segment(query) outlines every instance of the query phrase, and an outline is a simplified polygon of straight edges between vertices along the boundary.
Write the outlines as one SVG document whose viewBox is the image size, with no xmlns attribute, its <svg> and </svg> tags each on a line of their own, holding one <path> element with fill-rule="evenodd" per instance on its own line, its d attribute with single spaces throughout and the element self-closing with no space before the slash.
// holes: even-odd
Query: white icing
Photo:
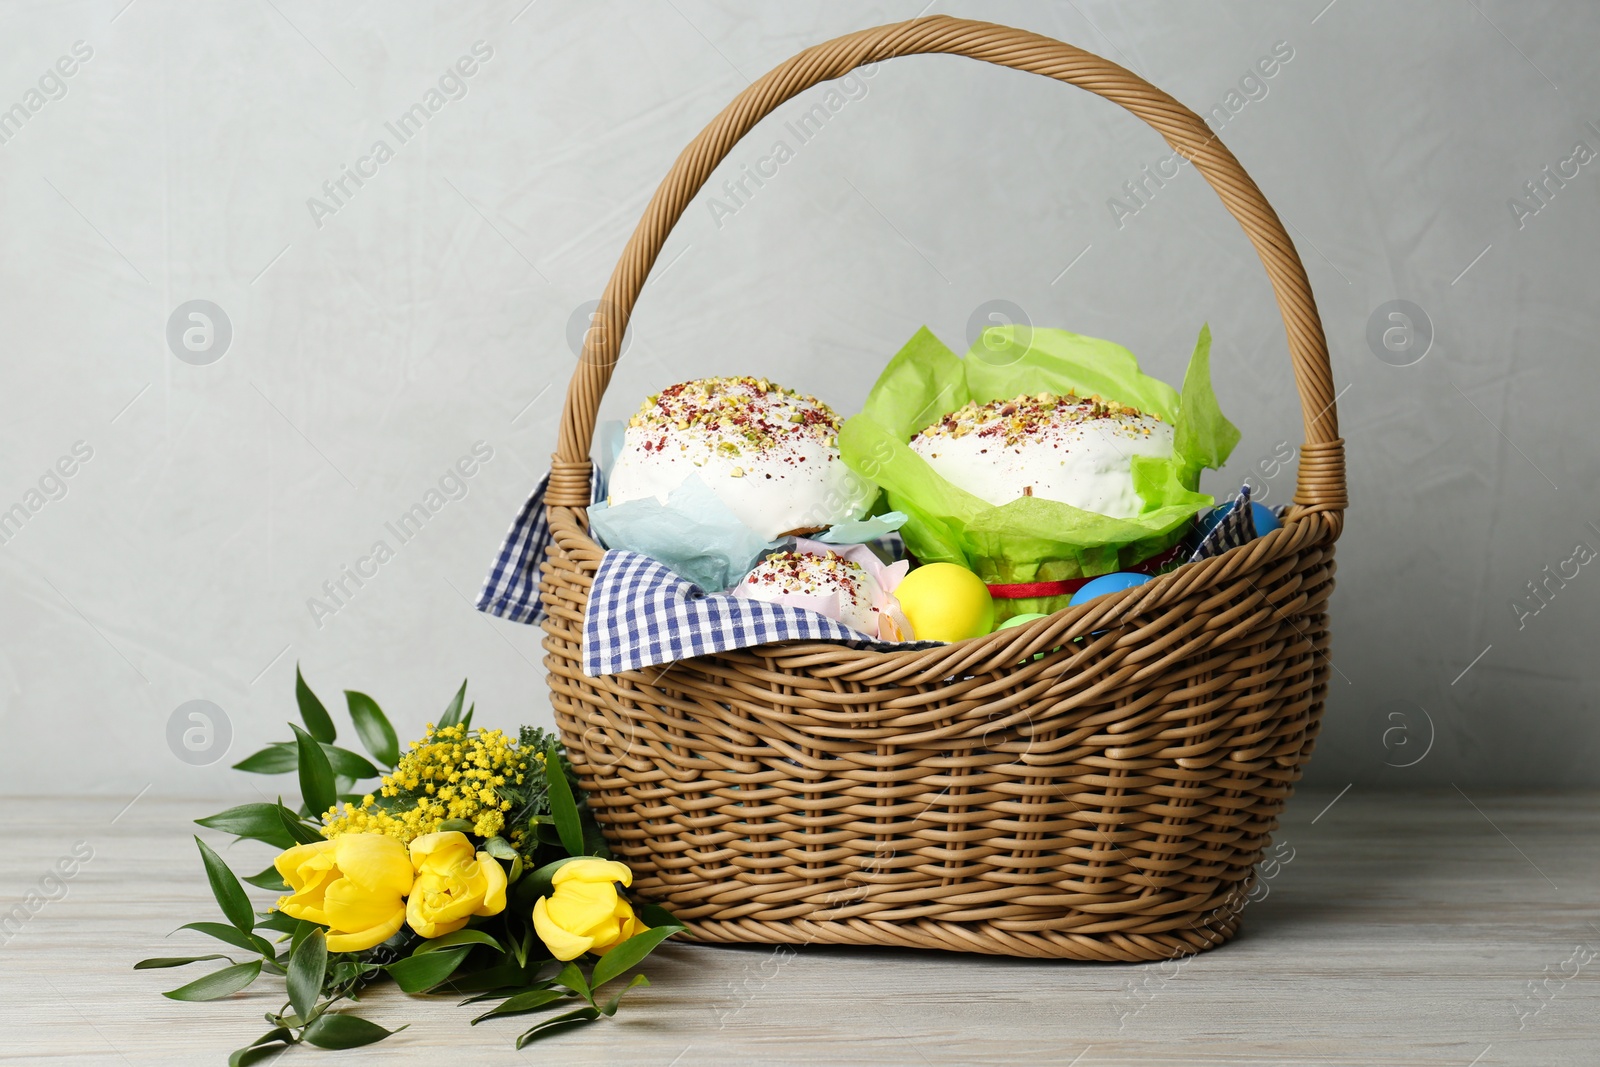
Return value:
<svg viewBox="0 0 1600 1067">
<path fill-rule="evenodd" d="M 1173 453 L 1173 427 L 1147 415 L 1118 415 L 1082 421 L 1057 420 L 1008 445 L 1003 437 L 970 432 L 958 438 L 947 434 L 914 437 L 909 446 L 925 458 L 941 478 L 998 507 L 1029 494 L 1111 517 L 1130 518 L 1138 515 L 1143 504 L 1133 488 L 1131 469 L 1134 455 L 1171 457 Z"/>
<path fill-rule="evenodd" d="M 612 504 L 653 497 L 661 503 L 692 474 L 697 474 L 746 526 L 771 541 L 786 533 L 815 529 L 862 517 L 877 497 L 878 488 L 849 469 L 841 459 L 831 431 L 825 426 L 790 423 L 790 415 L 822 411 L 837 425 L 831 410 L 806 396 L 744 386 L 750 379 L 719 379 L 716 388 L 735 393 L 756 407 L 773 428 L 774 441 L 760 447 L 724 427 L 695 424 L 684 427 L 661 420 L 654 398 L 647 402 L 625 432 L 624 445 L 609 478 L 609 498 Z"/>
<path fill-rule="evenodd" d="M 744 598 L 783 603 L 816 611 L 839 621 L 851 628 L 873 637 L 879 635 L 879 611 L 874 605 L 885 598 L 878 584 L 865 568 L 853 562 L 841 559 L 825 560 L 817 556 L 803 555 L 779 565 L 767 559 L 756 566 L 738 586 L 736 595 Z"/>
</svg>

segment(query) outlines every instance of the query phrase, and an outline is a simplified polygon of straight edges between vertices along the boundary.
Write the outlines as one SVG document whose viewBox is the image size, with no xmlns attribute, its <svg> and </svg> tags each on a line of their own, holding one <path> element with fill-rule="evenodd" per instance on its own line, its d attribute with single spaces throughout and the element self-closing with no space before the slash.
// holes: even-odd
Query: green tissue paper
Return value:
<svg viewBox="0 0 1600 1067">
<path fill-rule="evenodd" d="M 1124 570 L 1169 548 L 1181 538 L 1194 512 L 1215 502 L 1197 491 L 1201 469 L 1220 467 L 1239 440 L 1239 431 L 1221 412 L 1210 382 L 1210 327 L 1202 327 L 1180 391 L 1140 371 L 1134 354 L 1114 343 L 1061 330 L 1011 326 L 990 327 L 963 360 L 924 327 L 893 358 L 867 397 L 862 413 L 844 422 L 838 441 L 844 462 L 886 491 L 879 510 L 893 509 L 909 517 L 901 529 L 908 550 L 924 563 L 949 562 L 968 567 L 990 584 L 1065 580 Z M 971 401 L 979 403 L 1046 391 L 1114 400 L 1153 414 L 1174 427 L 1174 458 L 1135 457 L 1132 474 L 1143 508 L 1134 518 L 1114 518 L 1037 497 L 1025 497 L 997 507 L 950 484 L 906 444 L 914 434 Z M 1068 596 L 997 600 L 997 622 L 1021 613 L 1051 612 L 1067 605 Z"/>
</svg>

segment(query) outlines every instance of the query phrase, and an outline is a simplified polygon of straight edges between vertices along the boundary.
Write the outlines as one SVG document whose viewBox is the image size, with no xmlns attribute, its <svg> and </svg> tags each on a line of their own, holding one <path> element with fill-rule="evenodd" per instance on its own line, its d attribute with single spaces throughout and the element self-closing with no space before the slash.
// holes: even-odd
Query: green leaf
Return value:
<svg viewBox="0 0 1600 1067">
<path fill-rule="evenodd" d="M 350 1014 L 324 1014 L 309 1024 L 303 1032 L 304 1041 L 323 1049 L 348 1049 L 362 1046 L 379 1041 L 407 1027 L 403 1026 L 391 1031 L 375 1023 Z"/>
<path fill-rule="evenodd" d="M 459 946 L 436 952 L 417 954 L 388 965 L 384 968 L 405 993 L 418 993 L 431 989 L 447 980 L 468 954 L 471 946 Z"/>
<path fill-rule="evenodd" d="M 541 1021 L 520 1036 L 515 1045 L 519 1050 L 533 1041 L 570 1026 L 592 1022 L 600 1017 L 599 1009 L 592 1007 L 585 1007 Z"/>
<path fill-rule="evenodd" d="M 195 836 L 195 841 L 201 853 L 212 892 L 226 918 L 238 929 L 247 933 L 254 929 L 254 915 L 253 908 L 239 881 L 223 860 L 202 840 Z"/>
<path fill-rule="evenodd" d="M 298 751 L 299 783 L 306 807 L 314 813 L 320 815 L 336 805 L 337 793 L 333 772 L 327 757 L 317 742 L 307 733 L 299 727 L 291 724 L 296 736 Z"/>
<path fill-rule="evenodd" d="M 639 919 L 649 928 L 669 926 L 684 928 L 684 924 L 678 920 L 672 913 L 658 904 L 646 903 L 634 905 L 634 910 Z"/>
<path fill-rule="evenodd" d="M 308 732 L 319 742 L 331 743 L 336 740 L 336 730 L 330 715 L 320 700 L 306 684 L 297 663 L 296 680 L 296 697 L 300 712 Z"/>
<path fill-rule="evenodd" d="M 514 940 L 512 944 L 512 952 L 518 965 L 526 967 L 534 937 L 534 931 L 531 927 L 524 927 L 522 935 Z"/>
<path fill-rule="evenodd" d="M 326 840 L 317 829 L 305 823 L 298 814 L 285 806 L 280 799 L 275 806 L 280 825 L 284 832 L 291 840 L 291 844 L 313 844 Z"/>
<path fill-rule="evenodd" d="M 464 928 L 434 939 L 426 940 L 413 952 L 413 956 L 435 952 L 463 945 L 487 945 L 502 953 L 506 951 L 498 940 L 478 929 Z"/>
<path fill-rule="evenodd" d="M 592 812 L 585 808 L 580 811 L 583 827 L 584 847 L 587 854 L 604 858 L 612 858 L 602 831 L 593 817 Z"/>
<path fill-rule="evenodd" d="M 650 985 L 649 981 L 644 974 L 636 974 L 628 984 L 614 996 L 602 1011 L 608 1017 L 614 1016 L 625 994 L 629 991 L 637 987 Z"/>
<path fill-rule="evenodd" d="M 682 926 L 664 926 L 647 930 L 628 939 L 609 950 L 594 967 L 591 977 L 592 986 L 597 989 L 641 962 L 665 939 L 683 930 Z"/>
<path fill-rule="evenodd" d="M 280 911 L 273 910 L 265 913 L 258 913 L 256 924 L 256 930 L 264 929 L 286 934 L 292 934 L 303 926 L 313 926 L 314 924 L 294 918 Z"/>
<path fill-rule="evenodd" d="M 162 994 L 171 999 L 182 1001 L 204 1001 L 216 999 L 235 993 L 251 984 L 260 973 L 262 966 L 261 961 L 252 961 L 221 969 L 193 982 Z"/>
<path fill-rule="evenodd" d="M 297 767 L 297 756 L 293 745 L 283 742 L 276 742 L 233 765 L 233 769 L 249 773 L 266 774 L 288 773 Z"/>
<path fill-rule="evenodd" d="M 252 932 L 247 932 L 226 924 L 202 921 L 189 923 L 179 927 L 178 930 L 193 930 L 207 935 L 244 950 L 257 953 L 267 958 L 272 958 L 275 954 L 272 944 L 265 938 Z"/>
<path fill-rule="evenodd" d="M 501 986 L 493 990 L 466 997 L 460 1002 L 459 1007 L 491 1000 L 503 999 L 516 994 L 552 988 L 553 983 L 547 979 L 543 981 L 526 981 L 521 984 L 512 986 Z M 500 966 L 491 970 L 501 970 Z M 475 974 L 484 974 L 489 972 L 485 971 Z"/>
<path fill-rule="evenodd" d="M 553 981 L 557 985 L 571 990 L 592 1005 L 593 1001 L 593 996 L 589 985 L 585 980 L 578 963 L 574 960 L 567 963 Z"/>
<path fill-rule="evenodd" d="M 553 1003 L 571 998 L 570 992 L 551 989 L 537 989 L 512 996 L 497 1006 L 471 1020 L 472 1026 L 489 1019 L 521 1014 L 541 1009 Z"/>
<path fill-rule="evenodd" d="M 276 892 L 281 894 L 288 892 L 289 888 L 278 872 L 275 866 L 270 866 L 254 875 L 244 877 L 242 881 L 258 888 Z"/>
<path fill-rule="evenodd" d="M 303 939 L 293 951 L 289 963 L 286 983 L 288 998 L 296 1014 L 303 1018 L 308 1018 L 315 1007 L 321 993 L 326 972 L 328 955 L 325 935 L 321 929 L 317 929 Z"/>
<path fill-rule="evenodd" d="M 322 744 L 322 748 L 336 775 L 356 781 L 380 777 L 383 772 L 370 761 L 358 753 L 334 745 Z"/>
<path fill-rule="evenodd" d="M 527 986 L 532 973 L 526 968 L 508 960 L 502 964 L 454 977 L 451 981 L 451 990 L 463 993 L 475 993 L 481 991 L 501 991 L 521 989 Z"/>
<path fill-rule="evenodd" d="M 194 821 L 199 825 L 214 829 L 243 838 L 259 840 L 281 850 L 291 847 L 295 841 L 282 826 L 276 811 L 276 805 L 264 803 L 251 803 L 238 806 Z"/>
<path fill-rule="evenodd" d="M 359 692 L 346 690 L 345 694 L 349 711 L 364 747 L 386 767 L 391 768 L 399 761 L 399 743 L 394 729 L 378 705 L 371 697 Z"/>
<path fill-rule="evenodd" d="M 461 721 L 467 684 L 467 680 L 464 680 L 451 702 L 437 723 L 438 728 L 442 728 L 455 725 Z"/>
<path fill-rule="evenodd" d="M 234 769 L 251 773 L 270 774 L 290 773 L 298 768 L 298 747 L 296 742 L 275 742 L 234 765 Z M 368 760 L 359 754 L 331 744 L 318 742 L 336 776 L 358 781 L 378 777 L 383 773 Z"/>
<path fill-rule="evenodd" d="M 186 965 L 191 963 L 219 959 L 227 959 L 232 963 L 231 957 L 221 954 L 208 954 L 199 956 L 179 957 L 159 957 L 142 960 L 135 964 L 133 970 L 167 968 Z"/>
<path fill-rule="evenodd" d="M 230 1056 L 228 1062 L 229 1067 L 244 1067 L 263 1062 L 280 1053 L 293 1042 L 292 1032 L 285 1027 L 279 1026 L 249 1045 L 234 1051 Z"/>
<path fill-rule="evenodd" d="M 468 708 L 468 709 L 462 721 L 463 726 L 470 730 L 475 709 L 475 703 Z"/>
<path fill-rule="evenodd" d="M 288 1043 L 279 1044 L 274 1042 L 250 1046 L 236 1050 L 228 1057 L 228 1067 L 253 1067 L 253 1065 L 264 1063 L 281 1053 L 288 1047 Z"/>
<path fill-rule="evenodd" d="M 289 938 L 288 948 L 284 956 L 284 961 L 288 962 L 300 945 L 316 931 L 323 931 L 322 927 L 314 923 L 306 922 L 298 925 Z"/>
<path fill-rule="evenodd" d="M 580 816 L 561 760 L 559 746 L 553 742 L 546 753 L 546 774 L 551 815 L 558 831 L 562 845 L 571 856 L 584 855 L 583 838 Z"/>
</svg>

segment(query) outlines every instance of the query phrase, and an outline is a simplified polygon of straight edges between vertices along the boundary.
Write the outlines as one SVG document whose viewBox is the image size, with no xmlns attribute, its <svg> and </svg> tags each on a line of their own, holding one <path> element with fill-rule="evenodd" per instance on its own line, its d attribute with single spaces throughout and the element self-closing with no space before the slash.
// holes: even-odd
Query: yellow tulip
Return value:
<svg viewBox="0 0 1600 1067">
<path fill-rule="evenodd" d="M 382 943 L 397 932 L 407 917 L 404 896 L 412 890 L 413 872 L 404 847 L 395 839 L 381 834 L 346 834 L 333 839 L 296 846 L 284 851 L 275 861 L 275 867 L 293 892 L 278 901 L 278 909 L 292 917 L 328 926 L 327 945 L 331 952 L 361 951 Z"/>
<path fill-rule="evenodd" d="M 503 867 L 486 852 L 475 852 L 467 836 L 455 830 L 422 835 L 410 843 L 410 857 L 417 876 L 406 909 L 406 920 L 416 933 L 425 938 L 436 938 L 465 927 L 470 916 L 493 916 L 505 908 L 507 880 Z"/>
<path fill-rule="evenodd" d="M 587 952 L 603 955 L 618 944 L 647 929 L 634 914 L 626 899 L 617 891 L 616 884 L 631 885 L 631 872 L 623 863 L 595 858 L 580 858 L 558 868 L 552 877 L 553 893 L 536 901 L 532 917 L 536 932 L 555 958 L 568 962 Z"/>
</svg>

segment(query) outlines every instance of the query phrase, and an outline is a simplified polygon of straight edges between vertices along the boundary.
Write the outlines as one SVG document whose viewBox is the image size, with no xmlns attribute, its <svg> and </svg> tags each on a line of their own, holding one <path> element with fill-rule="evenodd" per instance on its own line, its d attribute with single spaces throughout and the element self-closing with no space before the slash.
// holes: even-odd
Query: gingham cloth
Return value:
<svg viewBox="0 0 1600 1067">
<path fill-rule="evenodd" d="M 549 479 L 548 472 L 540 481 L 513 521 L 476 602 L 477 610 L 515 622 L 533 624 L 540 622 L 546 613 L 538 596 L 539 568 L 551 539 L 544 499 Z"/>
<path fill-rule="evenodd" d="M 706 592 L 647 555 L 616 549 L 605 552 L 590 591 L 585 617 L 582 653 L 585 673 L 594 676 L 639 669 L 684 658 L 779 641 L 810 640 L 840 641 L 859 648 L 933 648 L 938 642 L 886 643 L 869 639 L 838 622 L 814 612 L 762 601 Z M 538 596 L 539 565 L 551 540 L 544 499 L 549 475 L 544 477 L 516 516 L 475 604 L 482 611 L 514 622 L 538 623 L 545 614 Z M 1256 531 L 1247 484 L 1220 523 L 1199 542 L 1186 561 L 1208 558 L 1254 539 Z M 597 478 L 594 500 L 603 497 L 604 488 Z"/>
<path fill-rule="evenodd" d="M 1212 557 L 1249 542 L 1258 536 L 1254 516 L 1254 509 L 1250 507 L 1251 490 L 1249 485 L 1245 484 L 1220 521 L 1198 543 L 1185 562 L 1195 562 Z"/>
<path fill-rule="evenodd" d="M 858 648 L 905 649 L 937 647 L 939 641 L 889 643 L 867 639 L 863 634 L 817 612 L 723 594 L 709 594 L 647 555 L 623 550 L 610 550 L 604 555 L 592 585 L 585 617 L 582 653 L 585 673 L 593 676 L 628 671 L 700 655 L 780 641 L 812 640 L 839 641 Z"/>
</svg>

